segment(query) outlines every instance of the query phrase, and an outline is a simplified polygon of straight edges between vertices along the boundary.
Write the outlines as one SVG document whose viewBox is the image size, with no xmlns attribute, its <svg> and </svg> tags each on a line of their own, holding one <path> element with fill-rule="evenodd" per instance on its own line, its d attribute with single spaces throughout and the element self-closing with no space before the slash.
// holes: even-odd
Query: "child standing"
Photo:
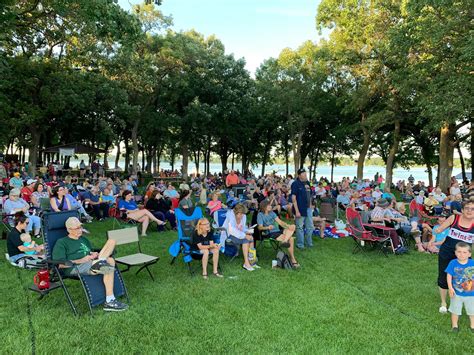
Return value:
<svg viewBox="0 0 474 355">
<path fill-rule="evenodd" d="M 471 258 L 471 247 L 468 243 L 462 242 L 458 242 L 456 245 L 455 252 L 456 258 L 451 261 L 446 269 L 449 292 L 451 299 L 449 310 L 451 314 L 452 329 L 454 333 L 459 331 L 458 324 L 459 317 L 462 313 L 463 304 L 470 319 L 470 324 L 471 332 L 474 332 L 474 262 Z"/>
</svg>

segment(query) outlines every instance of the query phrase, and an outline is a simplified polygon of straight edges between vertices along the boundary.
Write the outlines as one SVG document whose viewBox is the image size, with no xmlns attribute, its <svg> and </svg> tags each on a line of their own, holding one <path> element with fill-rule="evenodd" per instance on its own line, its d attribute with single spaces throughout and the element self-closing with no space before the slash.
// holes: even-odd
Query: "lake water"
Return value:
<svg viewBox="0 0 474 355">
<path fill-rule="evenodd" d="M 407 181 L 407 180 L 411 173 L 415 179 L 415 181 L 423 181 L 428 184 L 428 175 L 425 168 L 421 167 L 415 167 L 408 169 L 398 168 L 394 169 L 393 176 L 393 181 L 403 180 Z M 353 177 L 357 175 L 357 165 L 351 166 L 335 166 L 334 171 L 334 180 L 339 181 L 344 177 Z M 364 168 L 364 178 L 372 179 L 377 172 L 385 177 L 385 169 L 380 166 L 374 166 L 366 165 Z M 321 165 L 317 167 L 316 178 L 325 177 L 330 178 L 331 167 L 327 165 Z M 285 174 L 285 164 L 273 164 L 266 166 L 266 173 L 275 171 L 280 175 Z M 210 163 L 210 169 L 212 173 L 221 171 L 221 163 Z M 171 170 L 171 165 L 167 162 L 162 161 L 160 164 L 160 169 Z M 188 166 L 188 173 L 195 173 L 195 164 L 191 161 Z M 261 171 L 261 165 L 258 165 L 251 170 L 256 174 L 259 175 Z M 80 160 L 71 160 L 71 166 L 75 167 L 79 165 Z M 461 169 L 453 169 L 453 175 L 456 175 L 461 172 Z M 290 174 L 294 174 L 294 169 L 291 163 L 289 167 Z M 124 161 L 119 161 L 119 165 L 123 170 L 124 166 Z M 237 169 L 240 169 L 241 163 L 237 163 L 233 166 Z M 200 164 L 200 171 L 204 172 L 204 164 Z M 433 179 L 436 180 L 436 170 L 433 170 Z M 113 160 L 111 158 L 108 165 L 113 166 Z M 176 163 L 175 168 L 180 168 L 180 163 Z M 141 158 L 139 162 L 141 165 Z M 230 162 L 228 167 L 230 168 Z"/>
</svg>

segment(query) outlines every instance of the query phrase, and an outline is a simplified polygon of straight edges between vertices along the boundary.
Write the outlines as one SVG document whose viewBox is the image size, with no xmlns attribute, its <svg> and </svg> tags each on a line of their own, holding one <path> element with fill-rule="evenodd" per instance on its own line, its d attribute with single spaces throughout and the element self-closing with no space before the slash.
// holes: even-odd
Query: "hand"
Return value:
<svg viewBox="0 0 474 355">
<path fill-rule="evenodd" d="M 268 230 L 272 230 L 273 229 L 273 225 L 269 225 L 268 228 Z"/>
<path fill-rule="evenodd" d="M 295 217 L 298 218 L 302 217 L 301 216 L 300 212 L 299 211 L 295 213 Z"/>
<path fill-rule="evenodd" d="M 449 288 L 449 295 L 452 299 L 454 297 L 455 293 L 454 289 L 453 288 Z"/>
</svg>

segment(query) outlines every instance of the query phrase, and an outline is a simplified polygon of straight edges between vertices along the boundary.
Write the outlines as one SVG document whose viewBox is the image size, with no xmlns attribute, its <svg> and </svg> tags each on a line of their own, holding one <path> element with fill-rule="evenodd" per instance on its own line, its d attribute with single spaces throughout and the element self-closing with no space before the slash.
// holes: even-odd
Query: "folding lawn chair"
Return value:
<svg viewBox="0 0 474 355">
<path fill-rule="evenodd" d="M 46 261 L 51 278 L 53 281 L 50 288 L 46 290 L 41 290 L 35 285 L 30 287 L 30 290 L 34 291 L 40 294 L 41 299 L 55 289 L 62 288 L 66 298 L 74 314 L 78 315 L 77 309 L 64 282 L 65 279 L 79 280 L 81 284 L 88 304 L 89 310 L 92 316 L 92 308 L 104 303 L 105 301 L 105 288 L 103 282 L 103 275 L 86 275 L 68 276 L 59 268 L 59 264 L 72 265 L 72 263 L 68 261 L 52 259 L 52 253 L 55 243 L 61 238 L 66 237 L 68 233 L 65 224 L 66 220 L 70 217 L 79 217 L 78 211 L 65 211 L 61 212 L 55 212 L 45 213 L 42 218 L 43 224 L 43 234 L 46 257 Z M 115 268 L 114 283 L 114 296 L 119 297 L 124 295 L 129 302 L 128 294 L 120 272 L 117 267 Z"/>
<path fill-rule="evenodd" d="M 321 218 L 325 218 L 329 222 L 334 222 L 336 218 L 335 219 L 336 211 L 336 204 L 334 200 L 332 199 L 327 199 L 329 200 L 322 201 L 320 204 L 319 214 Z"/>
<path fill-rule="evenodd" d="M 257 252 L 265 246 L 265 242 L 268 242 L 273 249 L 277 252 L 279 251 L 283 251 L 281 247 L 280 242 L 277 240 L 272 236 L 268 237 L 269 236 L 265 236 L 258 230 L 258 226 L 257 225 L 254 229 L 253 237 L 255 242 L 255 247 L 257 251 Z M 257 223 L 257 219 L 259 211 L 257 210 L 252 214 L 251 225 L 256 225 Z"/>
<path fill-rule="evenodd" d="M 128 227 L 138 224 L 136 223 L 138 222 L 132 219 L 128 218 L 126 212 L 123 210 L 119 209 L 119 204 L 120 198 L 117 198 L 114 204 L 114 205 L 109 208 L 109 217 L 113 218 L 113 228 L 115 229 L 116 225 L 120 226 L 121 228 Z"/>
<path fill-rule="evenodd" d="M 116 263 L 121 264 L 128 267 L 120 272 L 130 271 L 131 267 L 137 266 L 141 267 L 137 270 L 136 275 L 145 268 L 154 282 L 154 278 L 149 268 L 152 265 L 156 263 L 159 259 L 159 257 L 148 255 L 142 253 L 141 247 L 138 235 L 138 230 L 137 226 L 132 228 L 120 229 L 107 231 L 108 240 L 109 239 L 115 240 L 116 245 L 121 245 L 125 244 L 136 243 L 138 247 L 138 253 L 133 254 L 119 257 L 114 257 Z"/>
<path fill-rule="evenodd" d="M 229 209 L 221 209 L 214 212 L 213 219 L 213 224 L 212 226 L 215 232 L 219 234 L 215 238 L 218 239 L 221 246 L 221 250 L 225 256 L 231 257 L 230 262 L 239 255 L 239 247 L 234 244 L 229 237 L 227 229 L 223 227 L 228 214 Z"/>
<path fill-rule="evenodd" d="M 351 235 L 356 245 L 353 250 L 353 253 L 362 252 L 366 252 L 365 244 L 370 245 L 373 249 L 377 249 L 386 256 L 387 256 L 386 250 L 389 244 L 391 247 L 391 241 L 389 235 L 383 235 L 381 236 L 376 233 L 374 229 L 368 231 L 366 228 L 367 225 L 363 224 L 359 212 L 351 207 L 346 208 L 346 220 L 349 225 L 351 231 Z"/>
</svg>

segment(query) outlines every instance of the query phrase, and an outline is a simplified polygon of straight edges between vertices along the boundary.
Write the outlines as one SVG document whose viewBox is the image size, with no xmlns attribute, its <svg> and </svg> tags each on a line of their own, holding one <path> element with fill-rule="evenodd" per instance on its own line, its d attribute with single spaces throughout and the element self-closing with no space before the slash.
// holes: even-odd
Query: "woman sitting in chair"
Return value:
<svg viewBox="0 0 474 355">
<path fill-rule="evenodd" d="M 260 203 L 260 212 L 258 213 L 257 220 L 258 228 L 263 237 L 275 239 L 280 242 L 281 247 L 287 248 L 290 256 L 291 262 L 294 268 L 298 268 L 300 266 L 295 257 L 294 252 L 294 240 L 292 237 L 296 228 L 294 224 L 291 225 L 281 220 L 272 209 L 271 204 L 269 200 L 265 200 Z M 283 232 L 280 231 L 279 226 L 284 228 Z"/>
<path fill-rule="evenodd" d="M 247 209 L 244 205 L 239 203 L 233 209 L 228 211 L 223 226 L 226 230 L 231 241 L 237 246 L 241 245 L 243 251 L 244 263 L 242 267 L 248 271 L 254 271 L 254 269 L 261 268 L 257 265 L 251 266 L 248 255 L 250 248 L 254 248 L 253 230 L 248 228 L 246 224 L 246 217 Z M 225 237 L 227 235 L 223 232 Z"/>
<path fill-rule="evenodd" d="M 7 215 L 15 215 L 18 213 L 23 213 L 27 216 L 29 221 L 26 231 L 30 233 L 33 229 L 35 239 L 40 237 L 41 220 L 38 216 L 34 215 L 30 215 L 29 211 L 30 207 L 28 203 L 20 197 L 20 190 L 14 187 L 9 194 L 9 198 L 5 201 L 4 205 L 4 209 Z M 9 220 L 9 224 L 14 227 L 14 220 L 10 216 Z"/>
<path fill-rule="evenodd" d="M 41 199 L 44 198 L 49 198 L 49 195 L 45 188 L 43 184 L 39 182 L 37 182 L 34 187 L 34 191 L 31 196 L 31 202 L 34 208 L 41 208 Z"/>
<path fill-rule="evenodd" d="M 142 236 L 146 236 L 146 233 L 150 220 L 155 222 L 159 226 L 164 225 L 165 223 L 156 218 L 151 212 L 145 209 L 139 209 L 136 203 L 133 199 L 132 190 L 125 190 L 122 194 L 122 198 L 119 202 L 118 208 L 122 211 L 126 213 L 127 218 L 134 220 L 142 224 Z"/>
<path fill-rule="evenodd" d="M 209 254 L 212 253 L 213 263 L 213 275 L 222 279 L 223 275 L 218 272 L 218 266 L 220 245 L 215 243 L 212 238 L 210 223 L 206 218 L 201 218 L 197 223 L 195 230 L 192 236 L 192 242 L 191 249 L 195 251 L 199 251 L 202 256 L 202 275 L 204 279 L 208 278 L 207 270 L 207 266 L 209 258 Z"/>
<path fill-rule="evenodd" d="M 66 188 L 61 186 L 56 186 L 52 188 L 52 192 L 50 198 L 50 202 L 52 210 L 57 212 L 71 210 L 71 205 L 69 200 L 66 196 Z"/>
</svg>

